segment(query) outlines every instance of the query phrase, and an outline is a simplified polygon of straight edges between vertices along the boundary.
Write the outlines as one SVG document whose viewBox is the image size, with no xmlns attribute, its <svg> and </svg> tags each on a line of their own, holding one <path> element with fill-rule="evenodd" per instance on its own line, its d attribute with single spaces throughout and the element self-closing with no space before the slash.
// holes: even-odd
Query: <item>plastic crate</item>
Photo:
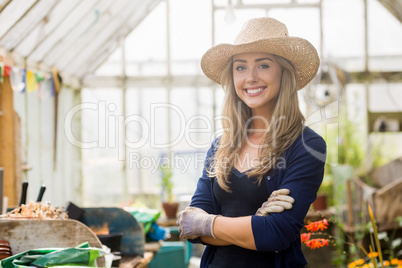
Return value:
<svg viewBox="0 0 402 268">
<path fill-rule="evenodd" d="M 188 264 L 186 264 L 185 251 L 186 253 L 186 246 L 184 241 L 164 241 L 162 246 L 158 252 L 155 255 L 147 267 L 152 268 L 187 268 Z"/>
</svg>

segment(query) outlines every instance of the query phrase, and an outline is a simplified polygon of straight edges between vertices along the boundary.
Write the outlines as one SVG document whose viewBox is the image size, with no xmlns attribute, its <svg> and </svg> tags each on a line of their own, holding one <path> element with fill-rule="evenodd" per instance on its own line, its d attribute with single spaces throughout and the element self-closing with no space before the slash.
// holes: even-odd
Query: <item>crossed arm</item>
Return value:
<svg viewBox="0 0 402 268">
<path fill-rule="evenodd" d="M 267 215 L 260 215 L 268 205 L 264 203 L 257 213 L 257 216 L 251 216 L 230 218 L 210 214 L 199 208 L 204 213 L 197 213 L 197 217 L 191 216 L 188 212 L 192 210 L 192 206 L 179 213 L 178 225 L 183 239 L 191 239 L 200 238 L 202 242 L 212 245 L 235 245 L 249 249 L 256 249 L 269 251 L 286 249 L 292 241 L 296 238 L 302 226 L 302 221 L 315 197 L 322 180 L 324 171 L 326 149 L 326 145 L 324 140 L 307 130 L 302 140 L 297 142 L 290 148 L 288 153 L 286 174 L 281 177 L 281 187 L 293 190 L 292 196 L 298 200 L 295 209 L 286 213 L 276 214 L 269 218 L 262 218 Z M 203 208 L 210 213 L 217 213 L 211 200 L 213 200 L 210 177 L 204 172 L 197 185 L 197 189 L 192 199 L 198 201 L 191 203 Z M 209 218 L 214 220 L 205 221 L 205 215 L 209 215 Z M 200 224 L 192 218 L 197 218 L 202 219 Z M 207 158 L 210 158 L 213 150 L 211 148 Z M 259 232 L 262 231 L 261 236 Z"/>
<path fill-rule="evenodd" d="M 182 238 L 193 239 L 199 237 L 203 243 L 219 246 L 236 245 L 248 249 L 256 250 L 254 238 L 252 230 L 251 220 L 251 216 L 239 217 L 226 217 L 209 214 L 200 208 L 192 207 L 188 207 L 180 213 L 177 221 Z M 272 213 L 276 213 L 281 212 L 286 209 L 291 209 L 294 199 L 288 195 L 290 191 L 286 189 L 282 189 L 273 192 L 268 200 L 264 202 L 255 215 L 262 216 L 266 216 Z"/>
<path fill-rule="evenodd" d="M 216 238 L 211 237 L 207 236 L 201 236 L 201 241 L 207 244 L 218 246 L 222 246 L 235 245 L 248 249 L 256 250 L 251 224 L 251 216 L 247 216 L 245 217 L 230 218 L 228 217 L 216 217 L 213 226 L 213 232 Z"/>
</svg>

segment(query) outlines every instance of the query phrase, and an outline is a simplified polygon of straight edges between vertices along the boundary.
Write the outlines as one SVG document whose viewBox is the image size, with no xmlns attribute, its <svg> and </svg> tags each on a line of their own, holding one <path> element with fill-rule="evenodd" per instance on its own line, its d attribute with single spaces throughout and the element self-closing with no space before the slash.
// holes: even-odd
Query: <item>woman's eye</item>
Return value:
<svg viewBox="0 0 402 268">
<path fill-rule="evenodd" d="M 239 66 L 235 67 L 236 72 L 237 71 L 240 71 L 245 70 L 245 67 L 243 66 Z"/>
<path fill-rule="evenodd" d="M 263 64 L 259 66 L 261 67 L 259 68 L 264 69 L 268 69 L 269 67 L 269 65 Z"/>
</svg>

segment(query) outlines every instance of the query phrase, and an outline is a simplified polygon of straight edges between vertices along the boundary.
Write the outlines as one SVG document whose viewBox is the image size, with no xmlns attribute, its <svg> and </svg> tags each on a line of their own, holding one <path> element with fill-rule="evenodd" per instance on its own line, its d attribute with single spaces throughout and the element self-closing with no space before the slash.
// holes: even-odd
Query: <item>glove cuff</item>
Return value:
<svg viewBox="0 0 402 268">
<path fill-rule="evenodd" d="M 193 228 L 192 232 L 201 236 L 207 236 L 212 237 L 216 239 L 216 238 L 213 232 L 213 227 L 214 221 L 217 216 L 218 215 L 208 214 L 207 215 L 203 214 L 204 215 L 197 215 L 194 217 L 193 224 Z"/>
<path fill-rule="evenodd" d="M 209 235 L 215 239 L 217 239 L 214 234 L 213 229 L 215 219 L 219 216 L 217 215 L 211 215 L 212 220 L 211 218 L 210 231 L 210 232 L 211 235 Z"/>
</svg>

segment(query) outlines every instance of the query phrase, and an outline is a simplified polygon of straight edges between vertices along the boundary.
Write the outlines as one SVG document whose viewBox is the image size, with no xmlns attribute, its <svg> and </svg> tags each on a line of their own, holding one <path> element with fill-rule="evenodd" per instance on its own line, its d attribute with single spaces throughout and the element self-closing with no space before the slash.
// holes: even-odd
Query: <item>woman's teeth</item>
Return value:
<svg viewBox="0 0 402 268">
<path fill-rule="evenodd" d="M 258 88 L 254 89 L 246 89 L 246 92 L 249 94 L 254 94 L 260 92 L 264 90 L 264 88 Z"/>
</svg>

